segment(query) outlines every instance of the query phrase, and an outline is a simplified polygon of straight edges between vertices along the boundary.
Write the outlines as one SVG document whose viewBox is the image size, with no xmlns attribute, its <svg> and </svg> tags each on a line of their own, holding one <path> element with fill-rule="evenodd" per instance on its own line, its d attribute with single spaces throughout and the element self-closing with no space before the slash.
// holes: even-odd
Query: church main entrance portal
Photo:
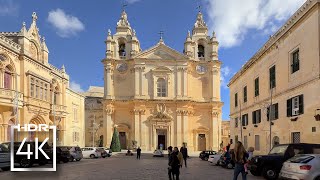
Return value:
<svg viewBox="0 0 320 180">
<path fill-rule="evenodd" d="M 157 148 L 160 149 L 165 149 L 167 148 L 167 144 L 166 140 L 167 136 L 167 130 L 165 129 L 157 129 L 157 139 L 158 137 L 157 142 L 158 142 L 157 144 Z"/>
<path fill-rule="evenodd" d="M 206 139 L 205 134 L 199 134 L 198 139 L 198 151 L 205 151 L 206 149 Z"/>
<path fill-rule="evenodd" d="M 127 149 L 126 138 L 126 133 L 124 132 L 119 132 L 119 137 L 120 141 L 121 149 Z"/>
</svg>

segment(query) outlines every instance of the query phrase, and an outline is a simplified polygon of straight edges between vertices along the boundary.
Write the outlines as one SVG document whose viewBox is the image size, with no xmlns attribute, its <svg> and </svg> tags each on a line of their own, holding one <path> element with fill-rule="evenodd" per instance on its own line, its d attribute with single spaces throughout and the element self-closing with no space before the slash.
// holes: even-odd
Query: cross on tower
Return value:
<svg viewBox="0 0 320 180">
<path fill-rule="evenodd" d="M 163 39 L 164 31 L 160 31 L 158 34 L 160 35 L 160 40 L 162 40 Z"/>
<path fill-rule="evenodd" d="M 127 7 L 128 6 L 126 2 L 124 1 L 123 0 L 122 7 L 122 11 L 125 11 L 125 7 Z"/>
<path fill-rule="evenodd" d="M 196 9 L 200 10 L 199 11 L 200 13 L 202 8 L 200 2 L 200 1 L 201 0 L 197 0 L 197 3 L 198 5 Z"/>
</svg>

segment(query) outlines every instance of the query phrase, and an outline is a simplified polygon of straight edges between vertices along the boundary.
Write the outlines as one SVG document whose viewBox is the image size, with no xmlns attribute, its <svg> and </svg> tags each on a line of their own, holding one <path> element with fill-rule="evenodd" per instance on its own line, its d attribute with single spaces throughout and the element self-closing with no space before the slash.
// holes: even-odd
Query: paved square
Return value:
<svg viewBox="0 0 320 180">
<path fill-rule="evenodd" d="M 119 154 L 110 158 L 102 159 L 104 158 L 96 159 L 84 159 L 79 162 L 71 162 L 64 164 L 58 164 L 57 168 L 57 172 L 0 172 L 0 179 L 11 180 L 24 179 L 57 180 L 55 179 L 72 180 L 125 180 L 167 180 L 167 165 L 168 161 L 166 156 L 162 158 L 160 157 L 154 157 L 150 154 L 142 154 L 141 160 L 136 160 L 135 156 L 128 157 L 123 154 Z M 183 167 L 181 170 L 181 180 L 207 180 L 232 179 L 233 170 L 225 169 L 218 166 L 212 166 L 207 162 L 203 161 L 195 157 L 193 157 L 188 160 L 188 168 Z M 248 175 L 248 179 L 263 179 L 259 178 Z"/>
</svg>

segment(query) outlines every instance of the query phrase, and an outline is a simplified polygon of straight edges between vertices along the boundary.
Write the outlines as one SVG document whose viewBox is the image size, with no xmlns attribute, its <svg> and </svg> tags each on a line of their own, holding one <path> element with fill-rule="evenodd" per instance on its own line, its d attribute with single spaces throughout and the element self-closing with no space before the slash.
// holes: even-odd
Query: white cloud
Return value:
<svg viewBox="0 0 320 180">
<path fill-rule="evenodd" d="M 220 79 L 221 83 L 220 81 L 222 87 L 226 89 L 229 87 L 227 87 L 228 83 L 227 78 L 228 80 L 230 73 L 231 75 L 231 69 L 227 66 L 223 67 L 222 67 L 220 71 Z"/>
<path fill-rule="evenodd" d="M 84 90 L 80 87 L 82 86 L 74 81 L 71 81 L 70 84 L 70 89 L 71 89 L 77 92 L 84 92 Z"/>
<path fill-rule="evenodd" d="M 125 1 L 129 4 L 131 4 L 141 1 L 139 0 L 127 0 Z"/>
<path fill-rule="evenodd" d="M 13 1 L 11 0 L 0 0 L 0 16 L 12 15 L 16 15 L 18 12 L 18 5 L 13 3 Z"/>
<path fill-rule="evenodd" d="M 234 46 L 239 45 L 245 37 L 248 31 L 252 29 L 261 31 L 265 33 L 272 33 L 276 31 L 278 27 L 274 24 L 281 23 L 292 15 L 306 0 L 237 0 L 205 0 L 208 4 L 207 10 L 209 17 L 209 25 L 210 31 L 214 30 L 217 34 L 217 36 L 221 46 L 226 48 Z"/>
<path fill-rule="evenodd" d="M 58 9 L 50 11 L 48 17 L 48 22 L 52 24 L 57 30 L 57 34 L 62 37 L 70 37 L 75 35 L 79 32 L 84 30 L 85 28 L 84 24 L 76 17 L 65 13 L 63 10 L 58 8 Z"/>
</svg>

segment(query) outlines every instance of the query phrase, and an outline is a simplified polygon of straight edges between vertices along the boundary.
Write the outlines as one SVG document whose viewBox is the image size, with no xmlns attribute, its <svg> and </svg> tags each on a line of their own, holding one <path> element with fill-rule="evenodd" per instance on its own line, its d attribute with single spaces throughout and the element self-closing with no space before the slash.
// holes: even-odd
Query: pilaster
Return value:
<svg viewBox="0 0 320 180">
<path fill-rule="evenodd" d="M 112 107 L 107 107 L 105 110 L 105 114 L 106 118 L 104 118 L 104 124 L 106 124 L 105 129 L 106 133 L 103 134 L 105 134 L 104 139 L 104 141 L 106 145 L 106 147 L 110 147 L 111 142 L 113 133 L 113 126 L 114 128 L 113 120 L 112 116 L 114 112 L 114 108 Z"/>
<path fill-rule="evenodd" d="M 218 129 L 220 128 L 219 125 L 220 124 L 219 121 L 219 112 L 217 110 L 213 109 L 211 113 L 212 121 L 211 119 L 212 123 L 212 127 L 210 127 L 210 135 L 212 136 L 211 143 L 212 143 L 211 146 L 213 150 L 218 151 L 219 149 L 219 140 L 221 136 L 222 135 L 218 133 L 222 132 Z"/>
<path fill-rule="evenodd" d="M 177 146 L 181 146 L 182 144 L 183 137 L 182 134 L 183 133 L 182 130 L 183 126 L 182 128 L 182 119 L 183 111 L 181 110 L 177 110 L 177 119 L 176 117 L 177 121 L 176 134 L 177 139 L 176 144 Z"/>
<path fill-rule="evenodd" d="M 105 66 L 105 79 L 104 77 L 105 85 L 105 97 L 108 99 L 112 99 L 113 95 L 114 97 L 114 92 L 113 75 L 114 68 L 110 63 Z"/>
<path fill-rule="evenodd" d="M 187 98 L 188 94 L 188 87 L 187 89 L 188 85 L 188 80 L 187 75 L 188 77 L 187 68 L 183 68 L 183 97 Z"/>
</svg>

